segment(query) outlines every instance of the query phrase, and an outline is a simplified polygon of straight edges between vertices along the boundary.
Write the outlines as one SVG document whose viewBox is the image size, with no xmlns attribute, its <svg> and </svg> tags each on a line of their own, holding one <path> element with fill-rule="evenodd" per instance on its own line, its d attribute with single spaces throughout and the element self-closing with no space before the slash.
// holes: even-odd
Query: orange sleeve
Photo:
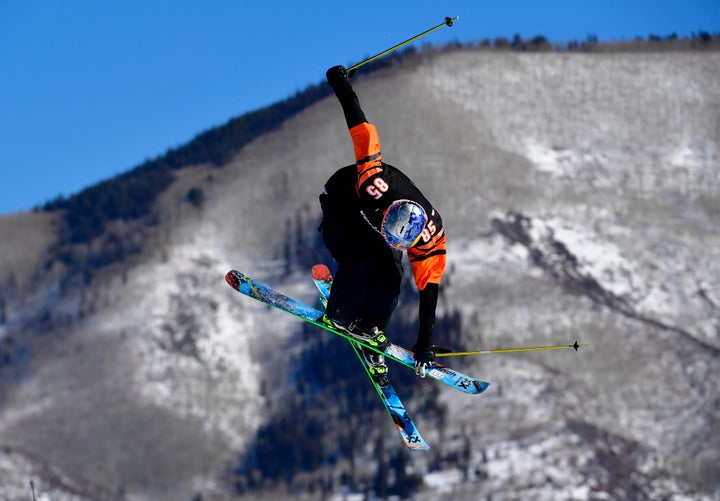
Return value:
<svg viewBox="0 0 720 501">
<path fill-rule="evenodd" d="M 446 239 L 443 233 L 438 240 L 429 247 L 414 247 L 407 250 L 408 256 L 410 261 L 416 285 L 419 290 L 423 290 L 428 283 L 440 284 L 442 277 L 443 277 L 446 263 Z"/>
<path fill-rule="evenodd" d="M 368 177 L 377 173 L 382 163 L 382 155 L 378 132 L 375 126 L 367 122 L 363 122 L 349 130 L 353 145 L 358 171 L 358 182 L 356 188 L 359 188 Z"/>
</svg>

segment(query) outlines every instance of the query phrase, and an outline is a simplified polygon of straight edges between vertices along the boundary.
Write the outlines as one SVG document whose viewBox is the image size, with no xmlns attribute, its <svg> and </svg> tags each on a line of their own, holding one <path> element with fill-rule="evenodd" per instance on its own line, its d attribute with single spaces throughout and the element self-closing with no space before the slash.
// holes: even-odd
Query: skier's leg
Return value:
<svg viewBox="0 0 720 501">
<path fill-rule="evenodd" d="M 331 291 L 326 310 L 328 317 L 338 324 L 346 326 L 358 319 L 363 309 L 370 284 L 371 271 L 373 267 L 371 261 L 351 260 L 343 260 L 339 265 L 334 277 Z"/>
<path fill-rule="evenodd" d="M 363 322 L 383 332 L 398 303 L 402 276 L 402 254 L 398 252 L 387 249 L 377 255 L 371 273 L 366 303 L 362 315 Z M 376 382 L 381 386 L 387 383 L 388 368 L 385 363 L 384 356 L 371 350 L 363 349 L 362 353 Z"/>
<path fill-rule="evenodd" d="M 383 350 L 387 345 L 387 339 L 371 320 L 365 317 L 367 307 L 369 289 L 374 276 L 377 265 L 377 255 L 372 254 L 362 259 L 351 259 L 341 261 L 335 275 L 325 315 L 323 319 L 329 325 L 365 343 Z"/>
<path fill-rule="evenodd" d="M 368 287 L 367 300 L 363 314 L 363 318 L 370 324 L 377 326 L 379 330 L 384 331 L 398 303 L 401 288 L 402 272 L 402 253 L 389 249 L 379 256 L 374 265 Z"/>
</svg>

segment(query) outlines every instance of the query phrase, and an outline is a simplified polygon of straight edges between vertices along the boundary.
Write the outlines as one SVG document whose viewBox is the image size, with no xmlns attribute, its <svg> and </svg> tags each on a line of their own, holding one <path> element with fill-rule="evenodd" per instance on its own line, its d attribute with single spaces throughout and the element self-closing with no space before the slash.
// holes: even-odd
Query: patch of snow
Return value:
<svg viewBox="0 0 720 501">
<path fill-rule="evenodd" d="M 39 467 L 19 453 L 8 450 L 0 450 L 0 497 L 4 500 L 23 500 L 32 499 L 32 490 L 29 481 L 33 482 L 35 496 L 38 501 L 81 501 L 87 498 L 68 492 L 37 476 Z"/>
<path fill-rule="evenodd" d="M 617 296 L 630 301 L 643 312 L 660 315 L 664 312 L 675 311 L 676 302 L 660 284 L 655 284 L 639 271 L 639 265 L 626 257 L 618 245 L 587 228 L 555 216 L 533 218 L 531 233 L 536 241 L 549 236 L 556 241 L 562 243 L 578 261 L 577 268 L 579 272 L 596 280 L 601 287 Z"/>
<path fill-rule="evenodd" d="M 711 168 L 716 169 L 720 161 L 720 156 L 711 143 L 703 141 L 695 141 L 676 147 L 669 155 L 669 159 L 670 165 L 677 167 L 686 167 L 694 170 L 698 170 Z"/>
<path fill-rule="evenodd" d="M 621 297 L 637 294 L 641 282 L 638 278 L 633 265 L 622 254 L 621 250 L 614 244 L 606 240 L 602 240 L 594 233 L 556 218 L 546 218 L 544 222 L 547 228 L 551 230 L 556 240 L 564 244 L 573 255 L 578 258 L 582 271 L 593 277 L 607 290 Z"/>
<path fill-rule="evenodd" d="M 132 376 L 138 393 L 148 401 L 201 419 L 207 430 L 220 430 L 237 448 L 248 438 L 248 431 L 259 425 L 262 418 L 260 390 L 260 366 L 252 357 L 247 334 L 255 332 L 254 315 L 244 314 L 240 303 L 222 301 L 219 295 L 231 292 L 223 277 L 227 270 L 221 258 L 214 254 L 213 246 L 206 241 L 202 248 L 195 245 L 178 245 L 170 250 L 165 262 L 144 265 L 133 271 L 129 288 L 138 292 L 129 301 L 119 305 L 104 319 L 109 323 L 104 326 L 116 331 L 133 331 L 133 326 L 141 326 L 141 334 L 131 346 L 139 362 Z M 169 347 L 170 332 L 179 332 L 192 337 L 195 354 L 181 353 Z M 177 323 L 179 315 L 185 315 L 192 324 Z"/>
<path fill-rule="evenodd" d="M 423 478 L 425 485 L 429 488 L 441 493 L 450 491 L 454 486 L 460 484 L 463 480 L 463 475 L 461 471 L 456 469 L 447 470 L 427 473 Z"/>
<path fill-rule="evenodd" d="M 563 150 L 555 148 L 549 148 L 537 142 L 528 140 L 526 144 L 526 155 L 530 162 L 540 170 L 560 178 L 572 176 L 577 168 L 579 168 L 582 160 L 582 155 L 576 152 L 569 150 Z"/>
</svg>

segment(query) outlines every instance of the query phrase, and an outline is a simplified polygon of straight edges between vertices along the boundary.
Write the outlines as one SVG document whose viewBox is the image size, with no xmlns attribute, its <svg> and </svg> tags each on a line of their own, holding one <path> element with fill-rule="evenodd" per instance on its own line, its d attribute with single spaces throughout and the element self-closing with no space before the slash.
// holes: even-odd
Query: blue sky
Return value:
<svg viewBox="0 0 720 501">
<path fill-rule="evenodd" d="M 440 29 L 418 43 L 472 42 L 486 38 L 543 35 L 551 41 L 583 40 L 594 34 L 600 41 L 626 39 L 653 34 L 687 36 L 696 31 L 720 32 L 720 0 L 573 0 L 437 1 L 390 2 L 371 0 L 360 2 L 278 1 L 250 2 L 238 0 L 194 1 L 0 0 L 0 215 L 31 209 L 61 194 L 68 195 L 134 167 L 192 139 L 197 134 L 241 114 L 271 104 L 324 79 L 325 70 L 336 63 L 349 66 L 442 22 L 445 16 L 461 17 L 454 27 Z"/>
</svg>

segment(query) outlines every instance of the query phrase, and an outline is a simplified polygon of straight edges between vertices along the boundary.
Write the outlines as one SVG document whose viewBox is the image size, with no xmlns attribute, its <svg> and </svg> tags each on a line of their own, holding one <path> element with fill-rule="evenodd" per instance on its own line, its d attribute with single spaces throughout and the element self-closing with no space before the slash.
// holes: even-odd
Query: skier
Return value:
<svg viewBox="0 0 720 501">
<path fill-rule="evenodd" d="M 429 363 L 435 359 L 434 344 L 434 325 L 439 286 L 444 273 L 446 258 L 446 240 L 441 217 L 411 180 L 398 169 L 383 162 L 379 139 L 376 127 L 367 121 L 343 66 L 334 66 L 327 71 L 326 77 L 341 105 L 353 144 L 356 163 L 340 169 L 329 178 L 320 197 L 323 218 L 320 229 L 326 246 L 338 264 L 323 322 L 365 343 L 384 349 L 388 342 L 383 331 L 398 303 L 402 274 L 402 251 L 407 251 L 415 282 L 419 291 L 419 332 L 414 346 L 416 374 L 424 378 Z M 362 353 L 377 384 L 387 384 L 388 369 L 383 356 L 365 348 Z"/>
</svg>

